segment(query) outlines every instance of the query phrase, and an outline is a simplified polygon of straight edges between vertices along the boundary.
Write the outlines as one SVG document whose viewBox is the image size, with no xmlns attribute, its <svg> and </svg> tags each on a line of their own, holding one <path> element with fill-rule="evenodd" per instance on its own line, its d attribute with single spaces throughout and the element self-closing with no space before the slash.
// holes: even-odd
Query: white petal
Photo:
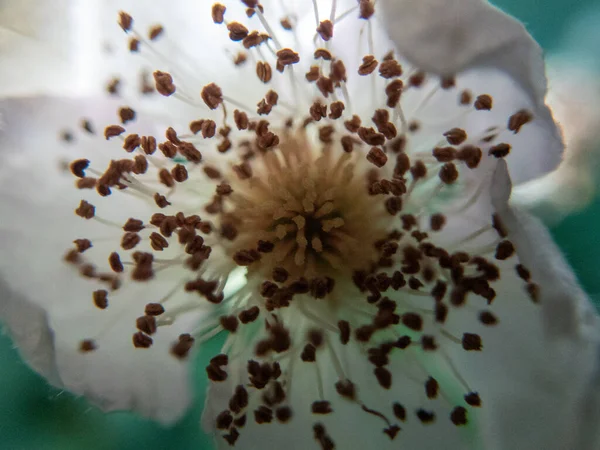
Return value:
<svg viewBox="0 0 600 450">
<path fill-rule="evenodd" d="M 600 169 L 600 134 L 597 129 L 600 124 L 600 114 L 596 106 L 600 100 L 600 88 L 595 69 L 566 54 L 552 57 L 549 62 L 549 74 L 550 86 L 548 102 L 565 136 L 566 146 L 564 160 L 557 170 L 541 178 L 516 187 L 511 200 L 514 205 L 531 212 L 542 219 L 548 224 L 555 224 L 568 215 L 580 211 L 590 204 L 597 195 L 599 187 L 596 176 Z"/>
<path fill-rule="evenodd" d="M 75 27 L 72 2 L 68 0 L 49 1 L 23 0 L 5 0 L 0 3 L 0 57 L 2 61 L 0 72 L 0 96 L 23 94 L 46 93 L 65 93 L 75 89 L 73 73 L 75 53 L 72 45 L 75 40 L 73 32 Z"/>
<path fill-rule="evenodd" d="M 581 432 L 588 435 L 577 435 L 575 431 L 590 413 L 595 418 L 599 411 L 597 402 L 584 400 L 597 397 L 597 392 L 598 316 L 545 229 L 537 220 L 524 213 L 508 207 L 506 203 L 510 187 L 505 167 L 500 163 L 495 179 L 495 206 L 517 250 L 518 261 L 530 270 L 534 282 L 539 285 L 540 306 L 532 305 L 525 294 L 522 281 L 517 278 L 509 265 L 502 275 L 504 281 L 498 287 L 498 296 L 494 304 L 501 323 L 491 331 L 483 334 L 484 348 L 480 359 L 469 365 L 461 364 L 474 380 L 486 380 L 481 392 L 484 401 L 485 431 L 493 449 L 524 448 L 564 449 L 569 448 L 593 448 L 574 444 L 589 441 L 591 426 Z M 452 355 L 460 362 L 462 355 L 457 353 Z"/>
<path fill-rule="evenodd" d="M 9 111 L 0 138 L 2 162 L 0 177 L 5 188 L 0 195 L 3 258 L 0 262 L 0 273 L 17 297 L 3 296 L 1 302 L 4 319 L 34 367 L 46 374 L 46 366 L 56 365 L 62 384 L 74 393 L 84 395 L 106 410 L 134 409 L 145 415 L 169 424 L 182 416 L 191 400 L 187 363 L 170 356 L 170 347 L 185 330 L 189 330 L 195 318 L 184 319 L 154 335 L 154 345 L 149 349 L 134 349 L 130 337 L 136 332 L 135 319 L 144 314 L 144 304 L 156 301 L 171 290 L 178 280 L 165 275 L 157 278 L 156 283 L 124 285 L 123 289 L 109 294 L 109 308 L 105 310 L 94 308 L 90 293 L 101 286 L 80 277 L 76 271 L 61 260 L 74 239 L 96 234 L 101 237 L 90 251 L 104 252 L 102 237 L 112 234 L 109 229 L 76 220 L 72 212 L 83 192 L 74 189 L 72 177 L 58 169 L 63 161 L 76 157 L 72 149 L 56 139 L 63 126 L 78 125 L 80 114 L 101 118 L 99 123 L 112 123 L 113 102 L 31 99 L 5 101 L 0 106 L 3 111 Z M 48 323 L 32 327 L 31 331 L 44 338 L 53 334 L 55 341 L 46 341 L 47 358 L 56 357 L 51 363 L 41 357 L 35 340 L 24 340 L 20 330 L 27 330 L 22 317 L 32 313 L 32 319 L 47 317 Z M 88 139 L 80 132 L 77 136 L 77 150 L 84 152 L 91 147 L 101 154 L 104 141 Z M 99 346 L 95 352 L 82 354 L 79 350 L 80 341 L 93 338 Z M 136 202 L 125 208 L 125 214 L 136 214 Z M 110 219 L 111 208 L 105 202 L 103 210 Z M 106 156 L 110 158 L 110 146 L 105 146 Z"/>
<path fill-rule="evenodd" d="M 32 368 L 42 375 L 53 385 L 61 387 L 62 383 L 58 374 L 55 358 L 54 335 L 48 324 L 47 313 L 40 307 L 32 303 L 24 297 L 12 292 L 5 281 L 0 280 L 0 294 L 2 299 L 0 303 L 0 317 L 7 327 L 9 333 L 22 356 Z"/>
<path fill-rule="evenodd" d="M 501 72 L 514 80 L 514 85 L 500 91 L 497 95 L 528 103 L 536 119 L 536 125 L 541 136 L 533 142 L 527 138 L 523 144 L 527 150 L 517 154 L 509 164 L 514 183 L 519 183 L 540 176 L 558 166 L 563 147 L 560 134 L 553 121 L 551 113 L 544 103 L 546 83 L 541 49 L 520 23 L 483 0 L 462 0 L 450 2 L 442 0 L 403 0 L 397 1 L 387 0 L 382 2 L 384 9 L 384 20 L 390 35 L 401 54 L 419 68 L 443 75 L 452 75 L 470 70 L 483 70 L 480 86 L 486 89 L 494 89 L 485 83 L 490 69 Z M 532 155 L 537 164 L 531 166 Z"/>
</svg>

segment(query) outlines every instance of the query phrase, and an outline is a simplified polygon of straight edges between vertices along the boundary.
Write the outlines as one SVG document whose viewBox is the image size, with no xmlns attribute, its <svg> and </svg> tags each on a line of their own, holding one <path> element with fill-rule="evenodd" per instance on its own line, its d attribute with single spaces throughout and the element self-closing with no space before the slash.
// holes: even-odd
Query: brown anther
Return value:
<svg viewBox="0 0 600 450">
<path fill-rule="evenodd" d="M 121 81 L 120 79 L 115 77 L 116 78 L 112 78 L 107 84 L 106 87 L 106 91 L 110 94 L 114 96 L 118 96 L 121 85 Z"/>
<path fill-rule="evenodd" d="M 480 148 L 468 145 L 461 148 L 457 153 L 457 159 L 466 163 L 467 167 L 471 169 L 476 168 L 479 164 L 481 160 L 482 156 L 482 152 Z"/>
<path fill-rule="evenodd" d="M 151 247 L 156 251 L 161 251 L 168 247 L 169 245 L 167 240 L 161 235 L 155 232 L 153 232 L 150 236 Z"/>
<path fill-rule="evenodd" d="M 533 283 L 528 283 L 526 287 L 526 290 L 531 299 L 534 303 L 538 303 L 539 301 L 539 287 L 537 284 Z"/>
<path fill-rule="evenodd" d="M 394 415 L 397 419 L 403 421 L 403 423 L 406 419 L 406 410 L 404 406 L 403 406 L 399 403 L 394 403 L 393 405 L 393 409 Z"/>
<path fill-rule="evenodd" d="M 220 320 L 220 325 L 227 331 L 234 333 L 236 332 L 239 325 L 239 322 L 237 317 L 233 315 L 228 315 L 230 316 L 224 316 L 220 317 L 219 322 Z"/>
<path fill-rule="evenodd" d="M 123 31 L 128 32 L 131 30 L 133 24 L 133 20 L 132 16 L 125 12 L 121 11 L 120 10 L 119 15 L 118 22 Z"/>
<path fill-rule="evenodd" d="M 160 71 L 154 71 L 153 75 L 155 82 L 156 89 L 161 95 L 165 96 L 169 96 L 176 92 L 176 88 L 174 84 L 172 76 L 168 73 Z"/>
<path fill-rule="evenodd" d="M 277 267 L 273 269 L 272 274 L 272 279 L 277 282 L 279 283 L 283 283 L 288 280 L 289 274 L 284 268 L 280 267 Z"/>
<path fill-rule="evenodd" d="M 316 401 L 312 403 L 311 410 L 313 414 L 323 414 L 321 415 L 333 413 L 333 411 L 329 402 L 327 401 Z"/>
<path fill-rule="evenodd" d="M 368 55 L 363 57 L 363 61 L 358 70 L 359 75 L 365 76 L 373 73 L 378 66 L 378 62 L 373 55 Z"/>
<path fill-rule="evenodd" d="M 141 139 L 139 135 L 137 134 L 130 134 L 125 138 L 123 146 L 123 149 L 129 153 L 133 152 L 135 150 L 139 147 L 141 143 Z"/>
<path fill-rule="evenodd" d="M 221 430 L 225 430 L 229 428 L 233 421 L 233 418 L 229 410 L 225 410 L 218 415 L 215 420 L 216 424 L 216 428 Z"/>
<path fill-rule="evenodd" d="M 442 214 L 437 213 L 439 214 L 433 214 L 430 218 L 430 226 L 432 231 L 440 231 L 444 226 L 446 222 L 446 217 Z"/>
<path fill-rule="evenodd" d="M 425 390 L 426 394 L 429 399 L 433 399 L 437 398 L 439 391 L 439 384 L 433 377 L 429 377 L 425 384 Z"/>
<path fill-rule="evenodd" d="M 82 353 L 86 353 L 91 352 L 97 349 L 97 345 L 96 345 L 95 341 L 87 339 L 80 342 L 79 351 Z"/>
<path fill-rule="evenodd" d="M 358 134 L 359 138 L 369 145 L 374 146 L 383 146 L 386 140 L 384 135 L 376 132 L 374 128 L 370 127 L 371 128 L 361 127 L 358 130 Z"/>
<path fill-rule="evenodd" d="M 92 242 L 88 239 L 77 239 L 72 242 L 74 243 L 78 253 L 82 253 L 92 247 Z"/>
<path fill-rule="evenodd" d="M 247 35 L 247 36 L 243 38 L 242 45 L 243 43 L 244 48 L 249 49 L 256 47 L 261 44 L 265 41 L 262 35 L 257 31 L 252 31 L 252 32 Z"/>
<path fill-rule="evenodd" d="M 467 138 L 467 133 L 462 129 L 458 128 L 454 128 L 442 134 L 446 137 L 449 144 L 454 145 L 459 145 L 465 142 Z"/>
<path fill-rule="evenodd" d="M 526 110 L 520 110 L 509 118 L 508 125 L 508 129 L 516 134 L 519 132 L 522 126 L 532 121 L 534 117 L 533 117 L 532 113 Z"/>
<path fill-rule="evenodd" d="M 310 107 L 309 112 L 311 116 L 314 121 L 319 121 L 327 116 L 327 105 L 322 104 L 321 102 L 317 100 L 314 104 Z"/>
<path fill-rule="evenodd" d="M 386 60 L 381 63 L 379 67 L 379 72 L 380 76 L 386 79 L 389 79 L 401 76 L 403 72 L 402 67 L 395 59 L 389 59 L 391 60 Z"/>
<path fill-rule="evenodd" d="M 260 115 L 269 115 L 272 110 L 272 105 L 268 104 L 265 99 L 262 99 L 257 105 L 257 113 Z"/>
<path fill-rule="evenodd" d="M 151 316 L 158 316 L 164 313 L 165 311 L 164 307 L 159 303 L 147 303 L 145 307 L 145 314 Z"/>
<path fill-rule="evenodd" d="M 239 319 L 242 324 L 245 324 L 253 322 L 257 319 L 260 313 L 260 309 L 256 306 L 254 306 L 246 310 L 242 311 L 238 316 Z"/>
<path fill-rule="evenodd" d="M 402 324 L 408 328 L 414 331 L 421 331 L 423 326 L 423 320 L 419 314 L 413 313 L 407 313 L 402 315 L 401 320 Z"/>
<path fill-rule="evenodd" d="M 138 245 L 141 240 L 140 236 L 136 233 L 130 232 L 128 232 L 123 235 L 121 242 L 121 247 L 125 250 L 130 250 L 134 248 Z"/>
<path fill-rule="evenodd" d="M 226 380 L 227 378 L 227 373 L 220 367 L 216 365 L 211 363 L 206 368 L 207 375 L 210 380 L 214 382 L 221 382 Z"/>
<path fill-rule="evenodd" d="M 440 162 L 449 162 L 453 161 L 456 157 L 456 150 L 451 147 L 435 147 L 432 153 L 435 158 Z"/>
<path fill-rule="evenodd" d="M 513 244 L 509 240 L 504 240 L 497 245 L 495 254 L 495 258 L 499 260 L 504 260 L 510 258 L 515 253 L 515 249 Z"/>
<path fill-rule="evenodd" d="M 163 34 L 164 30 L 164 28 L 160 25 L 154 25 L 149 29 L 148 36 L 151 41 L 153 41 L 157 39 Z"/>
<path fill-rule="evenodd" d="M 158 193 L 155 193 L 153 198 L 156 204 L 160 209 L 165 208 L 171 204 L 166 198 L 165 196 Z"/>
<path fill-rule="evenodd" d="M 243 180 L 251 178 L 253 173 L 251 167 L 248 162 L 245 162 L 239 165 L 234 165 L 232 168 L 240 180 Z"/>
<path fill-rule="evenodd" d="M 106 140 L 108 140 L 114 137 L 119 136 L 126 131 L 125 128 L 122 127 L 118 125 L 112 125 L 106 127 L 104 133 Z"/>
<path fill-rule="evenodd" d="M 511 145 L 505 143 L 501 143 L 490 148 L 489 153 L 489 155 L 491 155 L 497 158 L 503 158 L 507 156 L 510 152 L 511 148 Z"/>
<path fill-rule="evenodd" d="M 333 23 L 329 20 L 324 20 L 323 22 L 322 20 L 316 30 L 317 32 L 324 41 L 329 41 L 333 36 Z"/>
<path fill-rule="evenodd" d="M 343 150 L 347 153 L 351 153 L 353 150 L 355 145 L 360 144 L 360 141 L 358 141 L 354 138 L 350 136 L 345 136 L 341 138 L 341 142 Z"/>
<path fill-rule="evenodd" d="M 144 348 L 146 349 L 150 347 L 153 343 L 153 339 L 149 336 L 140 331 L 140 332 L 135 333 L 132 338 L 133 343 L 134 347 L 139 348 Z"/>
<path fill-rule="evenodd" d="M 350 326 L 349 322 L 348 322 L 344 320 L 340 320 L 338 323 L 338 327 L 340 332 L 340 339 L 341 343 L 345 345 L 349 342 L 351 333 Z"/>
<path fill-rule="evenodd" d="M 451 420 L 454 425 L 459 426 L 466 425 L 467 423 L 467 411 L 464 407 L 460 406 L 458 406 L 453 409 L 450 415 Z"/>
<path fill-rule="evenodd" d="M 474 102 L 474 106 L 476 110 L 491 110 L 493 106 L 493 98 L 489 95 L 485 94 L 477 97 L 476 101 Z"/>
<path fill-rule="evenodd" d="M 423 409 L 419 409 L 416 413 L 417 418 L 424 424 L 430 424 L 434 422 L 435 420 L 435 413 L 433 412 L 427 411 Z"/>
<path fill-rule="evenodd" d="M 81 201 L 78 207 L 75 211 L 75 212 L 79 217 L 84 218 L 89 220 L 95 216 L 95 209 L 94 205 L 91 204 L 84 200 L 81 200 Z"/>
<path fill-rule="evenodd" d="M 260 259 L 260 253 L 254 250 L 240 250 L 234 254 L 233 259 L 239 266 L 248 266 Z"/>
<path fill-rule="evenodd" d="M 300 60 L 298 53 L 297 53 L 292 50 L 288 48 L 281 49 L 277 53 L 278 63 L 284 66 L 295 64 L 299 62 Z"/>
<path fill-rule="evenodd" d="M 136 328 L 140 331 L 146 334 L 150 335 L 154 334 L 157 330 L 157 325 L 155 317 L 146 315 L 140 317 L 136 319 Z"/>
<path fill-rule="evenodd" d="M 181 334 L 178 339 L 178 341 L 171 348 L 171 354 L 179 359 L 185 359 L 189 353 L 194 344 L 195 340 L 191 335 L 187 334 Z"/>
<path fill-rule="evenodd" d="M 187 170 L 184 165 L 178 164 L 171 169 L 171 174 L 174 180 L 180 183 L 185 182 L 188 178 L 188 174 Z"/>
<path fill-rule="evenodd" d="M 292 411 L 290 407 L 286 406 L 282 406 L 282 407 L 277 408 L 275 414 L 278 421 L 282 423 L 287 423 L 292 417 Z"/>
<path fill-rule="evenodd" d="M 232 41 L 237 42 L 243 40 L 248 34 L 248 29 L 243 25 L 238 22 L 232 22 L 226 25 L 229 32 L 229 36 Z"/>
<path fill-rule="evenodd" d="M 316 85 L 317 87 L 321 93 L 325 98 L 328 98 L 330 94 L 333 94 L 334 90 L 334 84 L 332 79 L 322 76 L 317 80 Z"/>
<path fill-rule="evenodd" d="M 374 373 L 380 386 L 386 389 L 390 389 L 392 382 L 392 376 L 391 372 L 387 369 L 383 367 L 377 367 L 374 369 Z"/>
<path fill-rule="evenodd" d="M 404 176 L 411 168 L 409 156 L 405 153 L 399 153 L 396 159 L 396 164 L 394 168 L 394 176 L 400 178 Z"/>
<path fill-rule="evenodd" d="M 469 105 L 471 104 L 473 95 L 472 94 L 469 90 L 463 90 L 460 94 L 459 100 L 459 104 L 465 106 Z"/>
<path fill-rule="evenodd" d="M 156 139 L 152 136 L 147 136 L 149 137 L 143 136 L 145 137 L 141 137 L 141 146 L 144 151 L 147 155 L 151 155 L 155 152 L 157 148 L 157 144 Z"/>
<path fill-rule="evenodd" d="M 322 59 L 326 61 L 330 61 L 333 59 L 333 55 L 331 54 L 329 50 L 322 48 L 318 48 L 314 53 L 314 59 Z M 318 72 L 318 66 L 312 66 L 311 70 L 316 68 Z"/>
<path fill-rule="evenodd" d="M 417 160 L 412 166 L 410 169 L 411 174 L 414 180 L 418 180 L 426 177 L 427 175 L 427 168 L 425 164 L 421 160 Z"/>
<path fill-rule="evenodd" d="M 418 72 L 412 75 L 411 75 L 408 81 L 408 84 L 413 87 L 417 88 L 422 86 L 426 78 L 426 74 L 423 72 Z"/>
<path fill-rule="evenodd" d="M 377 147 L 372 147 L 366 157 L 368 161 L 374 165 L 379 168 L 383 167 L 387 162 L 387 156 L 381 148 Z"/>
<path fill-rule="evenodd" d="M 320 76 L 320 70 L 318 66 L 312 66 L 309 70 L 305 75 L 306 80 L 309 82 L 314 82 L 318 80 Z"/>
<path fill-rule="evenodd" d="M 521 264 L 517 264 L 519 265 L 516 265 L 515 269 L 519 277 L 525 281 L 529 282 L 531 278 L 531 274 L 529 270 L 524 266 Z"/>
<path fill-rule="evenodd" d="M 459 176 L 459 174 L 455 164 L 450 162 L 443 165 L 439 172 L 439 177 L 442 182 L 446 184 L 451 184 L 455 183 Z"/>
<path fill-rule="evenodd" d="M 284 30 L 289 31 L 293 29 L 293 25 L 291 20 L 289 17 L 285 17 L 280 20 L 280 24 Z"/>
<path fill-rule="evenodd" d="M 268 62 L 258 61 L 256 67 L 256 73 L 258 78 L 265 84 L 270 82 L 272 78 L 272 69 L 269 63 Z"/>
<path fill-rule="evenodd" d="M 96 187 L 97 181 L 95 178 L 90 177 L 86 177 L 78 180 L 77 179 L 76 185 L 77 189 L 93 189 Z"/>
<path fill-rule="evenodd" d="M 375 12 L 375 8 L 373 3 L 372 0 L 359 0 L 359 7 L 360 13 L 359 17 L 362 19 L 367 20 L 371 18 L 374 14 Z"/>
<path fill-rule="evenodd" d="M 118 253 L 114 252 L 112 253 L 111 253 L 108 259 L 110 267 L 114 272 L 119 273 L 123 272 L 124 268 L 119 256 Z"/>
<path fill-rule="evenodd" d="M 86 159 L 80 159 L 73 161 L 70 165 L 70 169 L 73 174 L 74 175 L 79 178 L 84 178 L 85 176 L 85 169 L 87 169 L 90 163 L 90 161 Z"/>
<path fill-rule="evenodd" d="M 446 90 L 450 89 L 456 86 L 456 81 L 454 77 L 452 76 L 446 76 L 441 79 L 440 82 L 441 87 Z"/>
<path fill-rule="evenodd" d="M 385 200 L 385 207 L 388 213 L 393 216 L 397 215 L 402 209 L 403 203 L 401 198 L 399 197 L 391 197 Z"/>
<path fill-rule="evenodd" d="M 480 407 L 482 403 L 481 399 L 478 393 L 474 392 L 470 392 L 464 396 L 464 398 L 467 404 L 474 407 Z"/>
<path fill-rule="evenodd" d="M 140 42 L 139 39 L 133 37 L 129 39 L 128 46 L 130 52 L 134 53 L 139 51 Z"/>
<path fill-rule="evenodd" d="M 223 103 L 222 91 L 221 88 L 214 83 L 210 83 L 202 88 L 201 96 L 206 105 L 212 110 L 216 109 L 217 107 Z"/>
<path fill-rule="evenodd" d="M 106 309 L 108 306 L 108 292 L 105 290 L 97 290 L 93 292 L 93 301 L 96 307 L 100 309 Z"/>
<path fill-rule="evenodd" d="M 255 422 L 258 424 L 271 423 L 273 418 L 273 411 L 269 408 L 265 406 L 259 406 L 257 410 L 254 411 Z"/>
<path fill-rule="evenodd" d="M 479 319 L 481 323 L 487 326 L 492 326 L 497 324 L 498 320 L 496 316 L 492 313 L 488 311 L 481 311 L 479 315 Z"/>
<path fill-rule="evenodd" d="M 464 350 L 471 351 L 478 351 L 482 350 L 482 343 L 481 338 L 479 335 L 471 333 L 464 333 L 462 339 L 462 346 Z"/>
<path fill-rule="evenodd" d="M 172 188 L 175 184 L 175 182 L 170 172 L 165 168 L 164 168 L 160 170 L 158 174 L 160 182 L 167 187 Z"/>
<path fill-rule="evenodd" d="M 215 3 L 212 7 L 212 18 L 214 23 L 217 24 L 222 24 L 224 21 L 224 15 L 226 11 L 226 7 L 223 5 L 219 3 Z"/>
</svg>

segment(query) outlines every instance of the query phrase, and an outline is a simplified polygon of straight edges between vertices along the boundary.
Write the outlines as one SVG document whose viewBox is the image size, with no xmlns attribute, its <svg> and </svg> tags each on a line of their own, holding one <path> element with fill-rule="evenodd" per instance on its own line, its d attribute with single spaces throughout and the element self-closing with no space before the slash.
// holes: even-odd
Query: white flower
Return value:
<svg viewBox="0 0 600 450">
<path fill-rule="evenodd" d="M 545 449 L 595 448 L 594 424 L 583 419 L 598 414 L 597 317 L 544 228 L 534 219 L 509 205 L 510 187 L 556 168 L 563 145 L 543 98 L 546 91 L 540 50 L 521 25 L 481 0 L 364 1 L 264 2 L 245 0 L 212 5 L 197 1 L 153 9 L 135 4 L 118 18 L 128 37 L 107 47 L 116 54 L 125 46 L 147 59 L 120 67 L 135 76 L 111 81 L 109 91 L 123 95 L 112 100 L 54 98 L 4 101 L 0 206 L 3 253 L 0 269 L 4 282 L 0 313 L 27 361 L 53 383 L 85 396 L 107 410 L 133 409 L 167 423 L 178 419 L 190 403 L 189 354 L 220 333 L 228 334 L 224 347 L 205 368 L 210 384 L 203 422 L 219 446 L 292 448 Z M 57 144 L 45 129 L 80 123 Z M 150 67 L 152 84 L 144 76 L 143 93 L 130 82 Z M 107 68 L 84 66 L 73 71 L 94 76 Z M 102 8 L 97 18 L 104 33 Z"/>
</svg>

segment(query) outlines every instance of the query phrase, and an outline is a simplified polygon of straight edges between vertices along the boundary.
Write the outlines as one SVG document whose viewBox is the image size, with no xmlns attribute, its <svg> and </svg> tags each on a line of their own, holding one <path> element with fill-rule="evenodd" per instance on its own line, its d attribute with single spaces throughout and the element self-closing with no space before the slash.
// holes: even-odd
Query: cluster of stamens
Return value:
<svg viewBox="0 0 600 450">
<path fill-rule="evenodd" d="M 293 108 L 285 94 L 272 89 L 256 101 L 256 108 L 246 108 L 215 81 L 204 86 L 199 95 L 208 117 L 192 120 L 186 133 L 168 127 L 164 139 L 127 132 L 128 123 L 135 121 L 136 113 L 130 106 L 119 109 L 120 124 L 106 126 L 103 137 L 120 142 L 128 157 L 112 160 L 105 171 L 96 170 L 87 158 L 70 164 L 80 190 L 94 190 L 103 197 L 127 192 L 154 206 L 154 214 L 117 223 L 98 217 L 95 205 L 83 199 L 75 212 L 83 219 L 100 221 L 120 232 L 119 248 L 110 248 L 104 270 L 86 260 L 85 254 L 93 245 L 93 239 L 79 238 L 65 257 L 83 276 L 105 284 L 92 294 L 93 305 L 104 311 L 125 282 L 152 282 L 164 268 L 180 267 L 186 278 L 165 297 L 148 304 L 134 323 L 133 346 L 148 350 L 160 328 L 178 319 L 167 303 L 177 296 L 184 299 L 185 311 L 208 307 L 214 318 L 194 334 L 183 334 L 171 346 L 173 356 L 184 359 L 192 347 L 225 330 L 230 334 L 225 352 L 212 359 L 205 370 L 213 384 L 237 379 L 229 402 L 213 421 L 225 440 L 234 446 L 250 414 L 256 424 L 288 423 L 295 413 L 288 390 L 295 360 L 310 367 L 323 357 L 333 362 L 339 377 L 334 387 L 339 397 L 385 422 L 384 433 L 394 440 L 410 412 L 396 399 L 387 412 L 368 403 L 336 354 L 340 346 L 356 345 L 373 369 L 373 382 L 385 390 L 393 389 L 395 375 L 390 368 L 391 353 L 420 349 L 427 354 L 444 354 L 444 346 L 458 345 L 468 352 L 482 351 L 483 341 L 477 333 L 445 329 L 449 314 L 483 298 L 474 322 L 491 327 L 499 322 L 491 307 L 496 295 L 494 285 L 516 252 L 497 216 L 451 245 L 439 245 L 450 215 L 466 210 L 481 194 L 480 186 L 473 188 L 461 182 L 462 174 L 477 170 L 485 159 L 506 157 L 512 146 L 496 142 L 502 127 L 490 128 L 475 139 L 462 127 L 450 125 L 431 148 L 414 150 L 410 143 L 427 125 L 405 114 L 402 97 L 432 84 L 430 75 L 403 67 L 391 51 L 378 60 L 372 49 L 355 68 L 336 57 L 331 43 L 338 23 L 356 15 L 369 34 L 375 8 L 372 0 L 360 0 L 352 10 L 315 23 L 318 46 L 310 56 L 282 46 L 257 0 L 243 0 L 249 20 L 257 20 L 263 29 L 252 31 L 239 22 L 227 21 L 225 5 L 212 5 L 212 18 L 243 48 L 234 57 L 234 66 L 242 68 L 254 60 L 256 78 L 267 85 L 289 76 L 293 92 L 301 87 L 314 96 L 304 109 Z M 454 78 L 442 78 L 433 92 L 452 92 L 461 115 L 484 113 L 493 108 L 492 96 L 457 89 Z M 371 124 L 353 110 L 348 72 L 352 71 L 369 87 L 374 86 L 381 101 L 370 113 Z M 155 71 L 153 87 L 144 72 L 141 90 L 190 103 L 193 96 L 177 87 L 176 77 L 164 71 Z M 318 417 L 335 413 L 332 403 L 319 394 L 315 401 L 305 406 L 315 418 L 313 436 L 322 449 L 334 449 L 334 440 Z M 481 400 L 449 362 L 464 393 L 464 403 L 451 406 L 448 419 L 458 427 L 467 424 L 469 409 L 481 406 Z M 129 50 L 138 53 L 165 34 L 162 26 L 151 27 L 148 40 L 134 30 L 131 15 L 120 13 L 119 24 L 130 35 Z M 244 269 L 248 282 L 230 299 L 223 292 L 231 273 Z M 505 128 L 516 133 L 533 118 L 528 111 L 520 111 L 510 117 Z M 538 292 L 525 266 L 511 264 L 534 301 Z M 437 399 L 445 388 L 431 375 L 422 383 L 427 399 Z M 446 191 L 466 204 L 430 209 Z M 435 413 L 424 406 L 413 412 L 422 424 L 435 422 Z M 293 15 L 279 21 L 284 33 L 293 33 L 297 24 Z M 81 341 L 81 352 L 91 353 L 100 345 L 92 338 Z M 461 248 L 487 233 L 495 236 L 483 245 Z M 119 81 L 110 81 L 108 92 L 118 94 Z M 90 120 L 81 122 L 86 133 L 95 133 Z M 190 207 L 189 201 L 199 189 L 205 193 Z M 300 76 L 297 69 L 310 58 L 310 67 Z M 215 161 L 226 157 L 228 168 Z M 222 119 L 207 113 L 220 112 Z"/>
</svg>

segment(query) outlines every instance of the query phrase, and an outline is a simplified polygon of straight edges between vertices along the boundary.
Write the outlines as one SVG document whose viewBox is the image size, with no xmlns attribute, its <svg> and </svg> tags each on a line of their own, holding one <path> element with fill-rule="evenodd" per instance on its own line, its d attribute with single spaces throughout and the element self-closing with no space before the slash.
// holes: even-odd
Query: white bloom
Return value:
<svg viewBox="0 0 600 450">
<path fill-rule="evenodd" d="M 55 384 L 84 395 L 106 409 L 133 409 L 167 423 L 178 419 L 191 399 L 187 380 L 189 352 L 227 331 L 226 347 L 205 367 L 210 384 L 203 422 L 220 447 L 361 448 L 594 449 L 593 424 L 582 421 L 584 398 L 595 395 L 596 315 L 541 224 L 508 204 L 512 186 L 555 169 L 563 146 L 544 101 L 545 85 L 540 50 L 521 25 L 481 0 L 385 1 L 385 28 L 370 1 L 263 2 L 247 0 L 214 5 L 187 1 L 172 9 L 139 7 L 119 15 L 119 23 L 129 36 L 110 51 L 129 46 L 147 60 L 120 68 L 135 73 L 109 85 L 117 99 L 39 99 L 3 101 L 6 127 L 0 138 L 3 165 L 0 174 L 3 254 L 0 273 L 6 283 L 0 304 L 0 313 L 28 362 Z M 149 67 L 157 94 L 142 93 L 133 83 Z M 43 129 L 80 123 L 57 145 Z"/>
</svg>

